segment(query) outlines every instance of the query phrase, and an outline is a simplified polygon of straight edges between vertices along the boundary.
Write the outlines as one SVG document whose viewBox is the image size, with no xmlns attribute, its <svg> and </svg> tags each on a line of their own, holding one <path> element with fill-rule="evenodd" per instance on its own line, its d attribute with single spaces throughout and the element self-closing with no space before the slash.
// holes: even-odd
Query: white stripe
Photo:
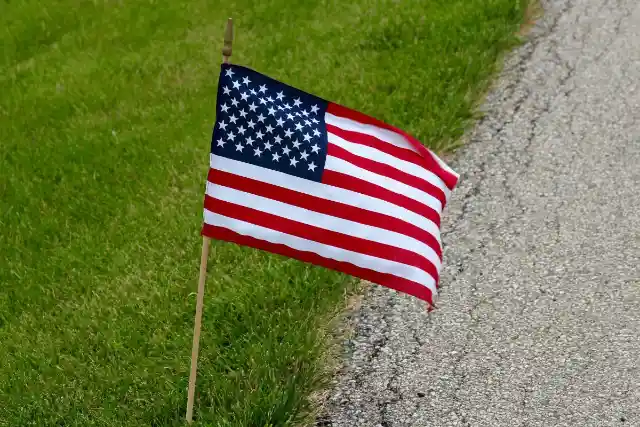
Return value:
<svg viewBox="0 0 640 427">
<path fill-rule="evenodd" d="M 439 188 L 443 191 L 447 200 L 448 200 L 451 192 L 441 178 L 429 170 L 411 162 L 406 161 L 375 148 L 349 141 L 331 133 L 328 133 L 328 142 L 336 145 L 358 156 L 385 164 L 393 167 L 401 171 L 412 175 L 422 179 Z"/>
<path fill-rule="evenodd" d="M 419 152 L 403 135 L 374 125 L 365 124 L 346 118 L 333 115 L 329 113 L 325 113 L 325 123 L 338 127 L 343 130 L 356 132 L 369 135 L 398 147 L 410 150 L 414 152 Z"/>
<path fill-rule="evenodd" d="M 355 252 L 350 251 L 283 233 L 264 227 L 214 213 L 205 209 L 204 214 L 204 220 L 206 224 L 223 227 L 245 236 L 249 236 L 275 244 L 283 244 L 296 250 L 312 252 L 327 258 L 343 262 L 351 263 L 359 267 L 389 274 L 416 282 L 429 288 L 434 296 L 436 295 L 435 281 L 431 276 L 419 268 Z"/>
<path fill-rule="evenodd" d="M 428 259 L 440 272 L 441 262 L 436 252 L 430 247 L 417 239 L 395 232 L 329 215 L 324 214 L 271 199 L 213 183 L 207 182 L 206 194 L 213 198 L 246 207 L 255 209 L 305 224 L 371 241 L 404 249 L 420 255 Z"/>
<path fill-rule="evenodd" d="M 336 116 L 330 113 L 325 113 L 325 123 L 341 128 L 346 131 L 358 132 L 375 137 L 380 140 L 401 148 L 407 149 L 417 153 L 421 153 L 416 147 L 401 134 L 374 125 L 364 124 L 344 117 Z M 460 175 L 438 157 L 434 152 L 427 148 L 427 150 L 438 164 L 445 170 L 452 174 L 458 179 Z"/>
<path fill-rule="evenodd" d="M 378 213 L 388 215 L 419 227 L 435 237 L 441 244 L 439 227 L 429 219 L 407 209 L 385 201 L 353 191 L 347 190 L 341 188 L 330 186 L 276 171 L 212 154 L 210 154 L 210 164 L 211 168 L 264 182 L 328 200 L 334 201 Z"/>
<path fill-rule="evenodd" d="M 431 155 L 442 168 L 456 177 L 456 179 L 459 179 L 459 174 L 456 172 L 441 159 L 432 151 L 428 150 Z"/>
<path fill-rule="evenodd" d="M 327 155 L 325 165 L 325 170 L 330 170 L 356 177 L 380 186 L 388 190 L 398 194 L 404 195 L 434 209 L 440 215 L 442 211 L 442 202 L 433 196 L 416 188 L 390 178 L 375 173 L 359 167 L 345 160 L 333 156 Z"/>
</svg>

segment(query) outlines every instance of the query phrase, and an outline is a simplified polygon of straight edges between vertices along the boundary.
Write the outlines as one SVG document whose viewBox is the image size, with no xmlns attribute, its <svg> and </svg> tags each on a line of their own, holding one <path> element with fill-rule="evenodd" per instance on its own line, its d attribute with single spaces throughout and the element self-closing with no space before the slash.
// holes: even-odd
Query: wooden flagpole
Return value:
<svg viewBox="0 0 640 427">
<path fill-rule="evenodd" d="M 199 349 L 199 343 L 203 306 L 205 281 L 206 281 L 207 266 L 210 244 L 210 238 L 203 235 L 203 243 L 202 247 L 197 298 L 193 340 L 191 360 L 191 368 L 189 380 L 186 416 L 187 423 L 191 424 L 192 420 L 197 370 L 197 364 Z M 233 29 L 233 23 L 231 18 L 229 18 L 226 27 L 224 35 L 224 42 L 222 50 L 223 58 L 223 63 L 228 63 L 230 57 L 232 53 Z"/>
<path fill-rule="evenodd" d="M 233 23 L 232 18 L 228 18 L 228 19 L 224 35 L 224 42 L 222 50 L 223 58 L 223 63 L 228 63 L 229 58 L 232 54 L 233 30 Z"/>
</svg>

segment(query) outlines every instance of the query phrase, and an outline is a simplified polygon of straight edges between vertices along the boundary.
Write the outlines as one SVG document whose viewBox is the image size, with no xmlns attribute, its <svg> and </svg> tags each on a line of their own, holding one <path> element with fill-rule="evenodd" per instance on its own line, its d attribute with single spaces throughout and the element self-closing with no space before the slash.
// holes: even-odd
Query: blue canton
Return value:
<svg viewBox="0 0 640 427">
<path fill-rule="evenodd" d="M 324 100 L 277 81 L 248 68 L 229 64 L 222 64 L 217 95 L 216 117 L 211 146 L 211 152 L 216 155 L 248 163 L 303 178 L 320 182 L 325 163 L 327 148 L 327 134 L 324 118 L 328 103 Z"/>
</svg>

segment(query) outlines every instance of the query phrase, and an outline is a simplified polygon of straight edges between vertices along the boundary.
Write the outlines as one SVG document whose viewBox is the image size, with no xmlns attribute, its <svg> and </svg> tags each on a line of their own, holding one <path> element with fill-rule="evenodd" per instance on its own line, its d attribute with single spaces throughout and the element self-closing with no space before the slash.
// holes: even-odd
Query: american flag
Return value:
<svg viewBox="0 0 640 427">
<path fill-rule="evenodd" d="M 243 66 L 223 64 L 221 68 L 204 206 L 202 235 L 256 248 L 333 269 L 409 294 L 433 304 L 442 263 L 442 244 L 440 236 L 440 221 L 443 209 L 459 176 L 432 152 L 406 133 L 366 115 L 299 90 Z"/>
</svg>

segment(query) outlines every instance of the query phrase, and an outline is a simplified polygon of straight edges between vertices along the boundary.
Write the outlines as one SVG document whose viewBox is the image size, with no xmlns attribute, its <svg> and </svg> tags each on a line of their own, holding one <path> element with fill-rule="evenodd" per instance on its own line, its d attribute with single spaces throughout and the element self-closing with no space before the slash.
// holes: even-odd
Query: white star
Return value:
<svg viewBox="0 0 640 427">
<path fill-rule="evenodd" d="M 255 96 L 257 93 L 252 87 L 250 90 L 250 93 Z"/>
<path fill-rule="evenodd" d="M 276 111 L 276 109 L 272 107 L 271 106 L 268 110 L 268 114 L 271 115 L 275 115 Z"/>
<path fill-rule="evenodd" d="M 320 136 L 321 134 L 317 129 L 313 129 L 314 136 Z"/>
<path fill-rule="evenodd" d="M 282 138 L 278 135 L 276 135 L 274 139 L 274 140 L 277 144 L 281 144 L 280 143 L 282 140 Z"/>
<path fill-rule="evenodd" d="M 313 105 L 311 108 L 311 111 L 313 114 L 317 113 L 317 112 L 319 109 L 317 105 Z"/>
<path fill-rule="evenodd" d="M 233 132 L 229 132 L 227 136 L 228 138 L 228 140 L 234 140 L 236 135 L 235 136 Z"/>
<path fill-rule="evenodd" d="M 293 133 L 290 129 L 286 129 L 288 130 L 285 130 L 285 137 L 290 138 Z"/>
<path fill-rule="evenodd" d="M 240 143 L 240 142 L 237 143 L 235 147 L 236 147 L 236 151 L 238 151 L 242 152 L 243 147 L 244 148 Z"/>
<path fill-rule="evenodd" d="M 294 147 L 295 148 L 299 148 L 300 144 L 300 143 L 296 138 L 296 140 L 292 142 L 292 143 Z"/>
<path fill-rule="evenodd" d="M 227 112 L 230 107 L 225 103 L 226 104 L 221 105 L 221 109 L 223 112 Z"/>
<path fill-rule="evenodd" d="M 277 125 L 281 127 L 283 126 L 284 122 L 285 121 L 281 118 L 278 118 L 276 121 Z"/>
<path fill-rule="evenodd" d="M 307 160 L 309 154 L 307 153 L 305 152 L 307 151 L 302 151 L 300 154 L 302 159 Z"/>
<path fill-rule="evenodd" d="M 308 170 L 315 172 L 315 168 L 318 167 L 312 162 L 308 164 Z"/>
<path fill-rule="evenodd" d="M 275 162 L 279 161 L 279 160 L 281 156 L 276 152 L 274 152 L 272 156 L 272 160 L 277 161 Z"/>
<path fill-rule="evenodd" d="M 246 144 L 250 146 L 252 146 L 254 141 L 254 139 L 250 136 L 249 136 L 246 141 Z"/>
<path fill-rule="evenodd" d="M 306 120 L 304 121 L 306 126 L 311 126 L 311 122 L 308 120 Z"/>
<path fill-rule="evenodd" d="M 267 141 L 265 144 L 265 150 L 270 150 L 273 145 L 269 142 Z"/>
<path fill-rule="evenodd" d="M 224 147 L 225 142 L 221 137 L 219 140 L 218 138 L 217 145 L 219 147 Z"/>
<path fill-rule="evenodd" d="M 226 128 L 227 124 L 223 121 L 222 121 L 218 123 L 220 129 L 225 130 L 226 130 Z"/>
<path fill-rule="evenodd" d="M 231 99 L 231 103 L 232 103 L 234 107 L 237 107 L 238 103 L 238 101 L 234 98 Z"/>
<path fill-rule="evenodd" d="M 296 157 L 292 157 L 290 160 L 290 165 L 295 167 L 297 164 L 298 162 L 299 161 L 294 158 Z"/>
<path fill-rule="evenodd" d="M 245 135 L 244 134 L 246 130 L 242 125 L 237 129 L 238 133 Z"/>
<path fill-rule="evenodd" d="M 239 89 L 240 87 L 240 83 L 239 83 L 236 81 L 232 81 L 232 86 L 233 84 L 234 89 Z"/>
<path fill-rule="evenodd" d="M 291 113 L 287 113 L 287 119 L 289 120 L 293 120 L 294 118 L 294 117 Z"/>
<path fill-rule="evenodd" d="M 288 110 L 292 108 L 289 104 L 284 104 L 285 109 L 286 109 Z"/>
<path fill-rule="evenodd" d="M 296 130 L 302 130 L 303 126 L 299 123 L 296 123 Z"/>
<path fill-rule="evenodd" d="M 266 105 L 266 100 L 263 98 L 259 98 L 259 102 L 264 105 Z"/>
<path fill-rule="evenodd" d="M 299 98 L 298 98 L 294 100 L 294 106 L 297 107 L 301 104 L 301 102 Z"/>
<path fill-rule="evenodd" d="M 228 77 L 232 77 L 234 73 L 231 69 L 227 69 L 226 72 L 226 76 Z"/>
<path fill-rule="evenodd" d="M 231 89 L 229 89 L 229 88 L 225 86 L 221 89 L 223 90 L 225 95 L 229 95 L 231 93 Z"/>
<path fill-rule="evenodd" d="M 254 155 L 258 156 L 259 158 L 260 156 L 261 155 L 263 151 L 258 147 L 254 149 Z"/>
<path fill-rule="evenodd" d="M 243 80 L 243 84 L 247 85 L 251 82 L 248 77 L 244 77 Z"/>
<path fill-rule="evenodd" d="M 273 133 L 273 129 L 274 129 L 271 125 L 267 125 L 266 128 L 266 132 L 269 133 Z"/>
<path fill-rule="evenodd" d="M 249 105 L 249 108 L 251 112 L 256 112 L 254 111 L 258 108 L 257 107 L 252 101 L 252 104 Z"/>
<path fill-rule="evenodd" d="M 249 95 L 245 92 L 243 92 L 242 94 L 241 92 L 241 97 L 243 101 L 246 101 Z"/>
<path fill-rule="evenodd" d="M 264 135 L 262 132 L 263 131 L 258 130 L 258 132 L 256 134 L 257 138 L 262 139 Z"/>
<path fill-rule="evenodd" d="M 239 111 L 240 116 L 243 118 L 245 118 L 247 114 L 247 112 L 243 109 Z"/>
<path fill-rule="evenodd" d="M 260 93 L 265 93 L 266 91 L 266 85 L 260 85 L 259 90 Z"/>
<path fill-rule="evenodd" d="M 264 121 L 266 117 L 261 113 L 257 118 L 258 122 L 264 122 Z"/>
<path fill-rule="evenodd" d="M 288 156 L 291 150 L 289 148 L 285 146 L 284 148 L 283 146 L 283 154 L 287 155 Z"/>
<path fill-rule="evenodd" d="M 254 122 L 252 121 L 254 120 L 249 120 L 247 124 L 248 124 L 249 128 L 253 129 L 256 123 Z"/>
<path fill-rule="evenodd" d="M 272 103 L 273 102 L 273 98 L 269 96 L 269 97 L 266 98 L 269 103 Z"/>
<path fill-rule="evenodd" d="M 233 115 L 229 117 L 230 122 L 235 124 L 238 119 L 235 115 Z"/>
<path fill-rule="evenodd" d="M 306 142 L 310 141 L 311 137 L 308 133 L 305 133 L 305 135 L 303 137 L 305 141 Z"/>
<path fill-rule="evenodd" d="M 285 108 L 281 105 L 279 105 L 277 106 L 278 110 L 283 111 L 284 109 Z"/>
<path fill-rule="evenodd" d="M 281 92 L 277 93 L 277 98 L 278 100 L 282 100 L 284 96 L 284 94 L 281 90 Z"/>
<path fill-rule="evenodd" d="M 320 148 L 316 145 L 318 144 L 314 144 L 311 148 L 312 152 L 314 153 L 318 153 L 319 149 Z"/>
<path fill-rule="evenodd" d="M 310 120 L 315 124 L 319 123 L 319 121 L 317 119 L 313 118 Z"/>
<path fill-rule="evenodd" d="M 309 113 L 305 110 L 303 110 L 302 113 L 305 117 L 307 117 Z"/>
</svg>

